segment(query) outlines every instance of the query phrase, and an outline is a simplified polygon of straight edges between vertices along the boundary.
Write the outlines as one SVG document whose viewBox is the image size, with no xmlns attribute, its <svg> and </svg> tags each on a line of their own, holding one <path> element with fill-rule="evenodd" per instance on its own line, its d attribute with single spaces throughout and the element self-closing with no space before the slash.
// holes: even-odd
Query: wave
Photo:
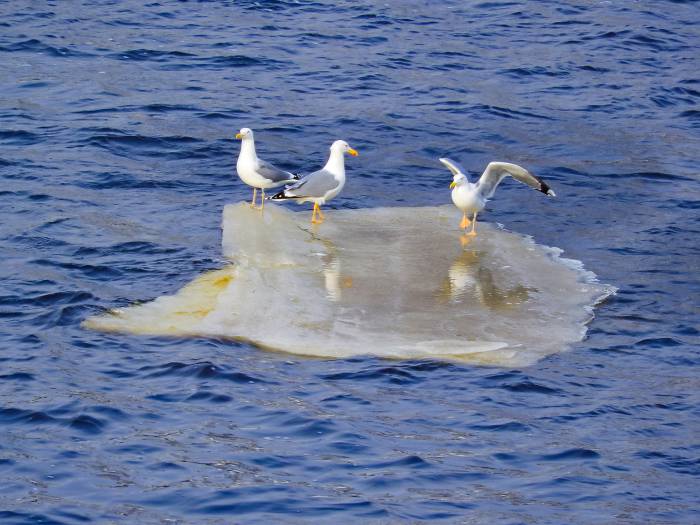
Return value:
<svg viewBox="0 0 700 525">
<path fill-rule="evenodd" d="M 43 411 L 36 411 L 14 408 L 0 408 L 0 425 L 11 425 L 18 424 L 34 426 L 47 424 L 64 426 L 88 434 L 98 434 L 102 432 L 107 425 L 106 421 L 94 417 L 86 414 L 82 414 L 72 417 L 54 417 Z"/>
<path fill-rule="evenodd" d="M 146 373 L 145 377 L 150 378 L 156 378 L 170 376 L 201 378 L 221 380 L 243 384 L 264 383 L 268 382 L 260 378 L 240 372 L 227 371 L 227 367 L 221 366 L 208 361 L 204 362 L 190 363 L 173 362 L 155 366 L 150 366 L 143 367 L 139 370 Z"/>
<path fill-rule="evenodd" d="M 6 45 L 0 45 L 0 52 L 12 53 L 23 52 L 40 53 L 58 58 L 87 58 L 97 56 L 94 54 L 68 47 L 55 47 L 44 43 L 36 39 L 25 40 Z"/>
</svg>

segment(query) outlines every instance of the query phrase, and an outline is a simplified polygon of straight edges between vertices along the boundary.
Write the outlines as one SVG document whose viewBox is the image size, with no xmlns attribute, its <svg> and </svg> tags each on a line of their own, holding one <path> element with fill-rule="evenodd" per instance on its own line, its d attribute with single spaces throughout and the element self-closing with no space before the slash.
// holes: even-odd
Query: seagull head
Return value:
<svg viewBox="0 0 700 525">
<path fill-rule="evenodd" d="M 453 180 L 450 185 L 450 189 L 452 189 L 459 185 L 464 183 L 467 182 L 467 178 L 464 174 L 460 173 L 454 175 Z"/>
<path fill-rule="evenodd" d="M 350 147 L 350 146 L 346 141 L 340 140 L 336 140 L 330 147 L 331 151 L 338 151 L 342 153 L 348 153 L 353 156 L 359 156 L 358 152 L 354 149 Z"/>
<path fill-rule="evenodd" d="M 235 138 L 240 140 L 251 139 L 253 138 L 253 132 L 251 129 L 247 128 L 241 128 L 239 132 L 239 133 L 236 134 Z"/>
</svg>

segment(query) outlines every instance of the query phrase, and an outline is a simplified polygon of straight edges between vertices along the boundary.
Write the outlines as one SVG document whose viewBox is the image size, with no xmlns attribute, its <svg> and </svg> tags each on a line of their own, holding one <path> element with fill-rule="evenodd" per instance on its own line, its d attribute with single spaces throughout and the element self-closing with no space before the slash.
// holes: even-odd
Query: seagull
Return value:
<svg viewBox="0 0 700 525">
<path fill-rule="evenodd" d="M 299 179 L 298 175 L 293 174 L 282 170 L 265 161 L 258 158 L 255 150 L 254 135 L 252 130 L 248 128 L 243 128 L 236 134 L 235 138 L 242 141 L 241 148 L 236 167 L 239 178 L 245 183 L 253 187 L 253 198 L 251 204 L 251 208 L 262 210 L 264 209 L 265 189 L 279 186 Z M 256 207 L 256 197 L 258 188 L 262 190 L 261 205 Z"/>
<path fill-rule="evenodd" d="M 272 200 L 285 200 L 294 199 L 299 203 L 310 202 L 314 203 L 311 220 L 312 224 L 319 224 L 325 221 L 320 206 L 339 194 L 345 183 L 344 153 L 348 153 L 353 156 L 358 156 L 358 152 L 350 147 L 348 143 L 342 140 L 337 140 L 331 145 L 329 159 L 324 167 L 303 177 L 298 181 L 271 197 Z"/>
<path fill-rule="evenodd" d="M 549 196 L 556 196 L 555 192 L 541 179 L 533 175 L 525 169 L 515 164 L 504 162 L 490 162 L 478 181 L 474 183 L 470 183 L 466 175 L 457 163 L 447 158 L 439 158 L 440 162 L 446 166 L 453 174 L 453 181 L 450 185 L 452 201 L 464 214 L 459 227 L 465 230 L 471 223 L 472 229 L 467 235 L 476 236 L 476 215 L 483 210 L 488 200 L 493 196 L 498 185 L 508 175 Z M 471 222 L 467 217 L 467 213 L 473 214 Z"/>
</svg>

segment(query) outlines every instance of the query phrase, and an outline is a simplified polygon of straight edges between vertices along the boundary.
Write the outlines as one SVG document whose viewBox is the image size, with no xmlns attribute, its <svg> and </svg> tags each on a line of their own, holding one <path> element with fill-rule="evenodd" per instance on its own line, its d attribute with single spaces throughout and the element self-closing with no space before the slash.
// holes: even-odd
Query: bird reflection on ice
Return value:
<svg viewBox="0 0 700 525">
<path fill-rule="evenodd" d="M 353 278 L 342 273 L 341 259 L 338 256 L 338 251 L 335 245 L 331 240 L 318 237 L 314 232 L 311 232 L 311 238 L 315 241 L 320 242 L 323 246 L 325 251 L 317 254 L 321 259 L 323 279 L 328 299 L 335 302 L 339 301 L 342 297 L 342 292 L 343 288 L 352 288 Z"/>
<path fill-rule="evenodd" d="M 334 255 L 327 254 L 322 257 L 323 263 L 323 268 L 324 282 L 327 293 L 327 297 L 331 300 L 336 302 L 341 300 L 343 288 L 348 288 L 352 287 L 353 281 L 352 277 L 348 276 L 342 274 L 340 260 Z"/>
<path fill-rule="evenodd" d="M 252 342 L 258 346 L 302 355 L 343 358 L 364 353 L 389 358 L 436 358 L 522 367 L 582 339 L 594 305 L 612 292 L 612 288 L 599 284 L 575 262 L 559 258 L 557 250 L 537 245 L 528 238 L 483 224 L 480 235 L 463 248 L 457 231 L 448 229 L 456 211 L 450 207 L 335 210 L 324 224 L 309 226 L 306 215 L 268 204 L 263 214 L 242 203 L 224 208 L 222 249 L 232 265 L 203 275 L 173 295 L 87 319 L 83 326 L 98 330 L 157 335 L 228 337 Z"/>
<path fill-rule="evenodd" d="M 473 299 L 477 299 L 481 305 L 493 310 L 512 309 L 527 301 L 530 292 L 534 292 L 538 290 L 518 284 L 508 288 L 498 287 L 497 282 L 499 274 L 494 272 L 481 262 L 484 252 L 464 249 L 456 258 L 450 267 L 444 283 L 438 295 L 454 302 L 464 302 Z M 502 272 L 508 270 L 503 268 Z"/>
</svg>

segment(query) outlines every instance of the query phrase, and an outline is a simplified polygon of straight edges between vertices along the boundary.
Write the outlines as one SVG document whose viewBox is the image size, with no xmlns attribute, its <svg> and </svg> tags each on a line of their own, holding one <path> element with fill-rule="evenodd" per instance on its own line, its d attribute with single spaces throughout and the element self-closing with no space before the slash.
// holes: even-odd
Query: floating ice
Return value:
<svg viewBox="0 0 700 525">
<path fill-rule="evenodd" d="M 614 290 L 600 283 L 576 261 L 559 258 L 559 250 L 535 244 L 531 239 L 480 222 L 479 235 L 463 248 L 456 226 L 458 218 L 453 207 L 387 208 L 331 211 L 323 225 L 311 227 L 307 212 L 295 212 L 272 205 L 266 206 L 264 215 L 243 203 L 226 206 L 223 216 L 223 250 L 231 265 L 201 275 L 174 295 L 160 297 L 148 303 L 120 309 L 85 320 L 84 326 L 98 330 L 155 335 L 228 337 L 249 341 L 264 348 L 311 356 L 341 358 L 365 353 L 388 358 L 435 358 L 522 367 L 582 339 L 594 306 Z"/>
</svg>

